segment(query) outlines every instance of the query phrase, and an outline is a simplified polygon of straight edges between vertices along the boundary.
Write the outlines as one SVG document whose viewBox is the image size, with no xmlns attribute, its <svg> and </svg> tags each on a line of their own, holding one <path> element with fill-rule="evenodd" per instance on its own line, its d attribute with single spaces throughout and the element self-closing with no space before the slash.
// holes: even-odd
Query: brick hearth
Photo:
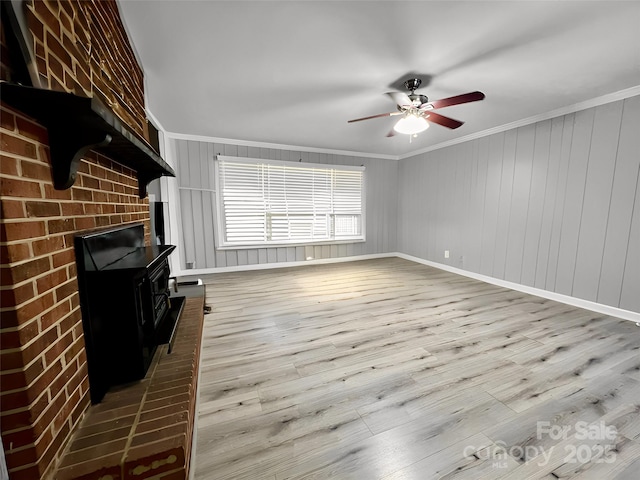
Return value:
<svg viewBox="0 0 640 480">
<path fill-rule="evenodd" d="M 94 480 L 109 478 L 113 480 L 126 480 L 155 478 L 178 480 L 187 478 L 194 422 L 199 358 L 202 334 L 204 297 L 188 298 L 178 327 L 176 339 L 172 352 L 167 354 L 167 345 L 162 345 L 157 352 L 146 376 L 142 381 L 110 391 L 99 405 L 91 406 L 84 420 L 70 442 L 56 476 L 56 480 L 69 480 L 73 479 Z"/>
</svg>

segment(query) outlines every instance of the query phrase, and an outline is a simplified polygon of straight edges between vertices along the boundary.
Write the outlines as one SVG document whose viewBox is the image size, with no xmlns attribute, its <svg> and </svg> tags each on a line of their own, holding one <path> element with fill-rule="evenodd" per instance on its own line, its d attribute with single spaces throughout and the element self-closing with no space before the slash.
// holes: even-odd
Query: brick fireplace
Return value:
<svg viewBox="0 0 640 480">
<path fill-rule="evenodd" d="M 58 191 L 52 182 L 49 130 L 21 111 L 2 102 L 0 130 L 1 270 L 0 404 L 2 441 L 11 480 L 50 479 L 66 446 L 90 405 L 86 358 L 77 283 L 73 239 L 75 233 L 96 228 L 142 221 L 149 239 L 149 217 L 148 200 L 138 198 L 138 173 L 101 153 L 89 151 L 81 158 L 73 187 Z M 32 84 L 41 88 L 98 98 L 143 141 L 149 137 L 144 105 L 143 77 L 127 38 L 114 0 L 74 1 L 45 0 L 25 2 L 26 37 L 33 55 L 30 72 Z M 25 69 L 17 48 L 15 27 L 3 10 L 1 31 L 2 43 L 1 79 L 12 82 L 23 80 Z"/>
</svg>

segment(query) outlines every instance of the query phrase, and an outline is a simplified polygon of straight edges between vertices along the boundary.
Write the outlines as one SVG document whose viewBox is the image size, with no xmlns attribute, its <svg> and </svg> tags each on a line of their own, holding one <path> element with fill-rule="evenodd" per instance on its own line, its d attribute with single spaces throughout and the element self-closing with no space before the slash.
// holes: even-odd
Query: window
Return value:
<svg viewBox="0 0 640 480">
<path fill-rule="evenodd" d="M 364 167 L 325 165 L 218 156 L 216 163 L 218 228 L 218 246 L 223 248 L 349 241 L 364 241 L 364 202 L 363 193 Z"/>
</svg>

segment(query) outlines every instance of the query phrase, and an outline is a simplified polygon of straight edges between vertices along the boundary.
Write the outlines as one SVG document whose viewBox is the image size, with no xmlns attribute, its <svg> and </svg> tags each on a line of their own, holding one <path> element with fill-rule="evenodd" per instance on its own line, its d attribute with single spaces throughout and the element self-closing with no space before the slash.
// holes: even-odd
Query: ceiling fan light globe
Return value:
<svg viewBox="0 0 640 480">
<path fill-rule="evenodd" d="M 398 121 L 393 128 L 396 132 L 404 134 L 413 135 L 424 131 L 429 128 L 429 124 L 425 118 L 420 116 L 412 115 L 407 115 Z"/>
</svg>

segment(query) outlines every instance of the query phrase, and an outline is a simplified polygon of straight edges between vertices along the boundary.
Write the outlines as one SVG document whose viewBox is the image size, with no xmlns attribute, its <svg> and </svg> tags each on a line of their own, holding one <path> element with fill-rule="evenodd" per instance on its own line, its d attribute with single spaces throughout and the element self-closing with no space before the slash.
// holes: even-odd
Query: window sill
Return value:
<svg viewBox="0 0 640 480">
<path fill-rule="evenodd" d="M 215 249 L 219 251 L 236 250 L 263 249 L 277 248 L 298 247 L 320 246 L 324 246 L 344 244 L 366 243 L 366 238 L 361 239 L 333 240 L 304 243 L 291 243 L 269 244 L 245 245 L 216 245 Z"/>
</svg>

